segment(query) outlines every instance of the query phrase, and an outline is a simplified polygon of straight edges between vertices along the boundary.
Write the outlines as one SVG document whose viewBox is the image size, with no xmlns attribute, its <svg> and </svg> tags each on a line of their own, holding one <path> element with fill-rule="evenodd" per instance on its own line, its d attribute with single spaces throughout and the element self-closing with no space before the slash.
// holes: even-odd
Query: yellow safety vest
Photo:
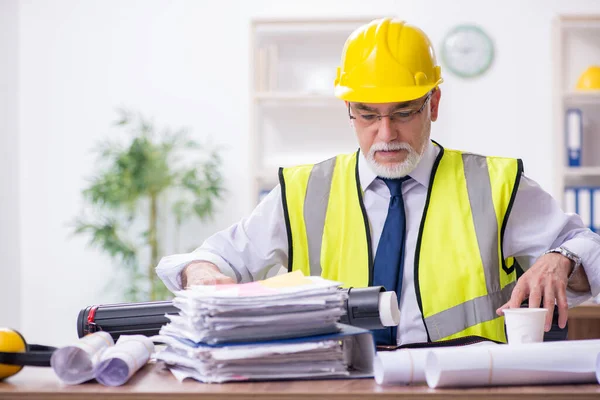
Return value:
<svg viewBox="0 0 600 400">
<path fill-rule="evenodd" d="M 433 167 L 415 253 L 414 271 L 416 296 L 430 342 L 474 335 L 506 343 L 503 318 L 496 315 L 496 309 L 509 300 L 516 281 L 514 258 L 504 258 L 502 245 L 504 232 L 523 169 L 521 160 L 508 158 L 488 157 L 446 149 L 434 142 L 440 149 Z M 358 152 L 338 156 L 314 165 L 306 165 L 280 169 L 279 173 L 289 245 L 288 270 L 302 270 L 307 275 L 320 275 L 325 278 L 341 282 L 348 287 L 365 287 L 372 284 L 373 270 L 373 254 L 369 224 L 362 198 L 363 193 L 358 176 Z"/>
</svg>

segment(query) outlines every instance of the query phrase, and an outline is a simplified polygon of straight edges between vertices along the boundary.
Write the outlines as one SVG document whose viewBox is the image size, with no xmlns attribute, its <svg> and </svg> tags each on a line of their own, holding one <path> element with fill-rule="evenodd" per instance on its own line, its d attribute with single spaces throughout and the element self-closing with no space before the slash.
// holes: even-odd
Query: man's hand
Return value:
<svg viewBox="0 0 600 400">
<path fill-rule="evenodd" d="M 540 307 L 541 298 L 543 297 L 544 301 L 543 307 L 547 309 L 545 325 L 545 331 L 548 332 L 551 327 L 553 313 L 555 301 L 559 311 L 559 326 L 561 329 L 565 327 L 567 321 L 568 311 L 568 306 L 566 292 L 568 277 L 573 268 L 572 261 L 560 254 L 554 253 L 550 253 L 542 256 L 532 265 L 530 269 L 521 276 L 513 290 L 510 300 L 496 311 L 498 315 L 502 315 L 502 310 L 508 308 L 519 308 L 522 302 L 528 297 L 529 307 L 534 308 Z"/>
<path fill-rule="evenodd" d="M 236 282 L 231 278 L 221 273 L 217 267 L 217 266 L 212 263 L 204 261 L 197 261 L 199 262 L 194 262 L 186 266 L 181 273 L 182 286 L 186 289 L 191 286 L 196 285 L 205 285 L 228 284 L 235 284 Z"/>
</svg>

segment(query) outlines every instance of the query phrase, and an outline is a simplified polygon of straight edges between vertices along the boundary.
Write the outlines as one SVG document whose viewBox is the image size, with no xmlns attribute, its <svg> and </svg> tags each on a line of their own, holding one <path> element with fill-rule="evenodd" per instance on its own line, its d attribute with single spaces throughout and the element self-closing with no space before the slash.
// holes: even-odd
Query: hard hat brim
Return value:
<svg viewBox="0 0 600 400">
<path fill-rule="evenodd" d="M 444 80 L 440 79 L 434 84 L 428 85 L 404 87 L 384 88 L 370 87 L 352 88 L 345 86 L 336 86 L 334 90 L 335 96 L 343 100 L 350 102 L 373 103 L 388 103 L 403 102 L 415 100 L 425 96 L 430 91 L 437 87 Z"/>
</svg>

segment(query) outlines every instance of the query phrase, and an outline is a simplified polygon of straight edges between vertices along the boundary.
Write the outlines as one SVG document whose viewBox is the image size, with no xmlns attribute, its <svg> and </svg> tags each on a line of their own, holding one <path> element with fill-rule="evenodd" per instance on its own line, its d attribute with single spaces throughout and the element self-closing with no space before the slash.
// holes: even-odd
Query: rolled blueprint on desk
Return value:
<svg viewBox="0 0 600 400">
<path fill-rule="evenodd" d="M 464 348 L 443 351 L 431 350 L 427 355 L 425 365 L 426 380 L 430 388 L 514 385 L 562 384 L 597 382 L 597 359 L 600 352 L 600 340 L 581 340 L 579 341 L 551 342 Z"/>
<path fill-rule="evenodd" d="M 83 337 L 71 345 L 60 348 L 53 353 L 50 361 L 52 369 L 62 382 L 73 385 L 85 382 L 94 378 L 94 372 L 103 351 L 115 343 L 109 333 L 100 331 Z"/>
<path fill-rule="evenodd" d="M 114 346 L 107 349 L 103 352 L 95 373 L 95 377 L 98 382 L 107 386 L 119 386 L 125 383 L 141 368 L 147 363 L 154 350 L 154 344 L 149 338 L 143 335 L 121 335 Z"/>
<path fill-rule="evenodd" d="M 393 351 L 381 351 L 377 353 L 374 362 L 374 378 L 378 384 L 384 385 L 424 383 L 426 381 L 425 372 L 426 357 L 433 348 L 407 348 Z M 486 341 L 481 342 L 468 345 L 469 346 L 497 346 L 496 342 Z M 437 351 L 455 350 L 458 347 L 448 347 L 446 348 L 438 348 Z"/>
</svg>

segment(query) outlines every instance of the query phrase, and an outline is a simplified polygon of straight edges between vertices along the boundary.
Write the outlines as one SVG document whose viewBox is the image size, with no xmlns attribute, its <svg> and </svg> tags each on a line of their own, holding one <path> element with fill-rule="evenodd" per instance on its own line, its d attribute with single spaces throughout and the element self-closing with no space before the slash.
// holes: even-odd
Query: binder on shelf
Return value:
<svg viewBox="0 0 600 400">
<path fill-rule="evenodd" d="M 564 209 L 565 213 L 568 213 L 572 214 L 577 212 L 576 207 L 576 189 L 571 187 L 566 187 L 565 189 L 564 202 L 565 200 Z"/>
<path fill-rule="evenodd" d="M 593 188 L 592 201 L 592 221 L 593 223 L 592 230 L 597 233 L 600 233 L 600 187 Z"/>
<path fill-rule="evenodd" d="M 576 167 L 581 166 L 581 154 L 583 135 L 583 128 L 582 113 L 580 109 L 572 109 L 567 110 L 565 119 L 566 123 L 565 130 L 568 164 L 571 167 Z"/>
<path fill-rule="evenodd" d="M 264 188 L 260 190 L 258 196 L 258 203 L 261 203 L 264 199 L 271 191 L 273 189 L 264 189 Z"/>
<path fill-rule="evenodd" d="M 577 190 L 576 198 L 577 196 L 577 205 L 578 213 L 582 220 L 585 226 L 591 228 L 592 226 L 592 202 L 591 195 L 592 189 L 585 187 L 580 187 Z"/>
</svg>

